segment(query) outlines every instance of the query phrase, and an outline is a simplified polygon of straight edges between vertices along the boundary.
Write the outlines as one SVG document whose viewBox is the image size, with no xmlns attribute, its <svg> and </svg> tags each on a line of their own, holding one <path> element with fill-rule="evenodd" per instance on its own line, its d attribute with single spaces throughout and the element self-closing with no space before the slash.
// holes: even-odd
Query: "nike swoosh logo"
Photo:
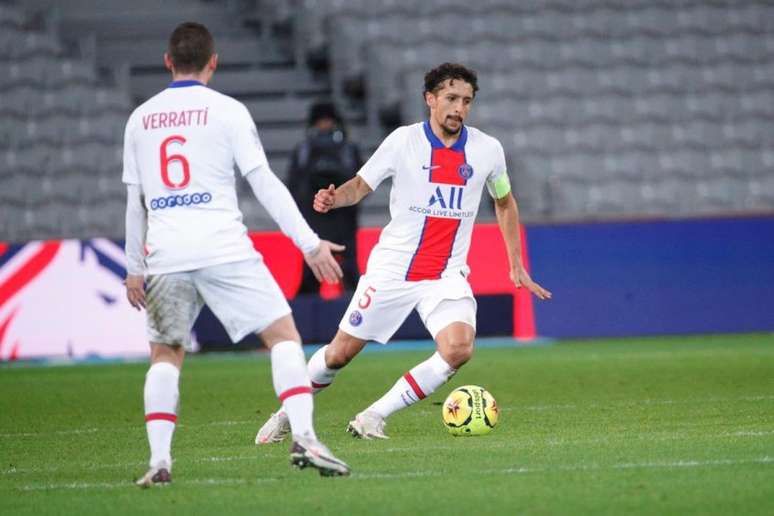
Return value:
<svg viewBox="0 0 774 516">
<path fill-rule="evenodd" d="M 432 165 L 430 166 L 422 166 L 423 170 L 429 170 L 436 169 L 442 167 L 439 165 Z"/>
</svg>

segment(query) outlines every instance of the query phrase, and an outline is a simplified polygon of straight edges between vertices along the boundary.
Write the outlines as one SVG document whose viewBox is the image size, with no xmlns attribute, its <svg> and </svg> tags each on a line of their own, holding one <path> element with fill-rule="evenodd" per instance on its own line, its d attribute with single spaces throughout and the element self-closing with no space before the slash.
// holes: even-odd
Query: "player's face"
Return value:
<svg viewBox="0 0 774 516">
<path fill-rule="evenodd" d="M 458 134 L 462 127 L 464 121 L 467 117 L 473 101 L 473 86 L 460 79 L 448 79 L 442 83 L 442 87 L 434 93 L 429 92 L 425 95 L 427 104 L 430 109 L 430 116 L 446 134 L 450 136 Z"/>
</svg>

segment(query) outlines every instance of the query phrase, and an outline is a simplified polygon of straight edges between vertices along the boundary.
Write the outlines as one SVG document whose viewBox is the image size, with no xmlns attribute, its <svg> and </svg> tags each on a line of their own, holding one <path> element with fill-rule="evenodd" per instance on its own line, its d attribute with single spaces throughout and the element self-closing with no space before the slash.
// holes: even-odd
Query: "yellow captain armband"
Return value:
<svg viewBox="0 0 774 516">
<path fill-rule="evenodd" d="M 490 190 L 494 195 L 494 199 L 500 199 L 504 197 L 511 192 L 511 187 L 509 179 L 507 173 L 503 173 L 494 181 L 490 183 Z"/>
</svg>

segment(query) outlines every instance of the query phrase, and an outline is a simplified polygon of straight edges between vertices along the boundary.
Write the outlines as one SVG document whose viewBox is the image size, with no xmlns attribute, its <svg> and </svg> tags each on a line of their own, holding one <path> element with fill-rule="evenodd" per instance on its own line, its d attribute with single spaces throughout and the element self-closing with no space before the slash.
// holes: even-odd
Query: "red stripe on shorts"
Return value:
<svg viewBox="0 0 774 516">
<path fill-rule="evenodd" d="M 300 386 L 298 387 L 291 388 L 279 394 L 278 399 L 282 402 L 286 399 L 293 396 L 301 394 L 312 394 L 312 388 L 305 386 Z"/>
<path fill-rule="evenodd" d="M 150 413 L 145 415 L 145 421 L 147 422 L 157 420 L 164 420 L 169 421 L 176 424 L 177 418 L 176 414 L 168 413 L 156 412 L 158 413 Z"/>
<path fill-rule="evenodd" d="M 425 398 L 426 396 L 419 386 L 418 384 L 409 371 L 404 376 L 404 378 L 409 384 L 414 392 L 420 400 Z"/>
</svg>

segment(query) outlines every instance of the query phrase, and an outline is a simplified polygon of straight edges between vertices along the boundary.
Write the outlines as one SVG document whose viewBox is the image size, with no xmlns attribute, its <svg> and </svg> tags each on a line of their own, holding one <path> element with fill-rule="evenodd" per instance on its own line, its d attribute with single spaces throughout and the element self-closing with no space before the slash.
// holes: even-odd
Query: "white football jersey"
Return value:
<svg viewBox="0 0 774 516">
<path fill-rule="evenodd" d="M 255 124 L 246 107 L 235 99 L 217 92 L 196 81 L 177 81 L 138 107 L 129 118 L 125 132 L 123 168 L 123 183 L 140 185 L 148 215 L 148 227 L 146 237 L 146 271 L 150 274 L 178 272 L 257 257 L 238 208 L 234 168 L 236 164 L 243 175 L 259 167 L 258 173 L 271 173 Z"/>
<path fill-rule="evenodd" d="M 391 221 L 384 229 L 369 258 L 367 272 L 413 281 L 436 279 L 454 274 L 468 275 L 469 269 L 466 263 L 475 218 L 478 211 L 483 187 L 487 184 L 490 195 L 494 196 L 496 180 L 506 174 L 504 151 L 499 141 L 475 128 L 464 126 L 457 142 L 447 149 L 432 131 L 428 121 L 397 128 L 387 137 L 358 173 L 373 190 L 387 177 L 391 177 L 390 207 Z"/>
</svg>

